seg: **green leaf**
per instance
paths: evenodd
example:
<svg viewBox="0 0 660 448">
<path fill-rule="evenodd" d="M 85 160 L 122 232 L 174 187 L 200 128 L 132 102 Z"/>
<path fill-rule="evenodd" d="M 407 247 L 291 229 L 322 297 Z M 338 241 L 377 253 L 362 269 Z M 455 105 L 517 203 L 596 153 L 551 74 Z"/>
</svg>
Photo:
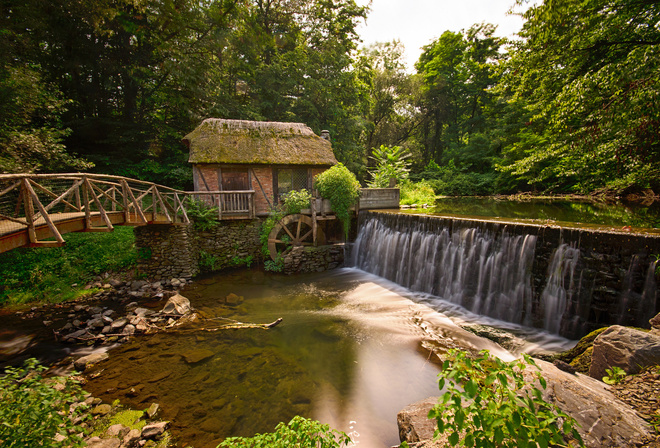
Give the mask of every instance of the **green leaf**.
<svg viewBox="0 0 660 448">
<path fill-rule="evenodd" d="M 469 398 L 473 398 L 477 395 L 478 391 L 478 386 L 476 382 L 472 379 L 470 379 L 464 386 L 465 390 L 467 393 Z"/>
</svg>

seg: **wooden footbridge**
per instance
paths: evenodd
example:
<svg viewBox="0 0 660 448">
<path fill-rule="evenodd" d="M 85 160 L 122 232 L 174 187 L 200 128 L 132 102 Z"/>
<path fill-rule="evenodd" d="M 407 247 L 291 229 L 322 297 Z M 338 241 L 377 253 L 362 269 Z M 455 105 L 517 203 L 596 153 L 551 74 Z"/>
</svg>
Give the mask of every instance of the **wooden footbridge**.
<svg viewBox="0 0 660 448">
<path fill-rule="evenodd" d="M 0 174 L 0 253 L 19 247 L 45 247 L 60 246 L 64 244 L 63 234 L 71 232 L 103 232 L 112 231 L 115 225 L 125 225 L 136 226 L 150 224 L 188 224 L 189 219 L 186 209 L 186 203 L 194 198 L 203 200 L 218 207 L 219 219 L 254 218 L 254 191 L 221 191 L 187 192 L 151 183 L 118 176 L 74 173 L 70 174 Z"/>
</svg>

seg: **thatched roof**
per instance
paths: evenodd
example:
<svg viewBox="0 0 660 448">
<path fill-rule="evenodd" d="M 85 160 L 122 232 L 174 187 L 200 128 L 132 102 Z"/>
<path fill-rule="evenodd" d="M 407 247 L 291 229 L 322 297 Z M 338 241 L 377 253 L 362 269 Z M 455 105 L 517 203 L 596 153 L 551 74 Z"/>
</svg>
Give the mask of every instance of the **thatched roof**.
<svg viewBox="0 0 660 448">
<path fill-rule="evenodd" d="M 337 163 L 330 142 L 318 136 L 306 125 L 298 123 L 262 122 L 210 118 L 205 120 L 193 131 L 184 137 L 183 142 L 190 148 L 189 163 L 269 164 L 318 165 L 333 165 Z"/>
</svg>

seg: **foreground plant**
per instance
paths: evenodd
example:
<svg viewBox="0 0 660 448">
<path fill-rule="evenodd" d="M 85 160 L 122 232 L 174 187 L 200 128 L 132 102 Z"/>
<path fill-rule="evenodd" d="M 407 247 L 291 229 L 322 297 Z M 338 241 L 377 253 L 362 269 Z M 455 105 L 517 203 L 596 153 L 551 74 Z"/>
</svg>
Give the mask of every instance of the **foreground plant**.
<svg viewBox="0 0 660 448">
<path fill-rule="evenodd" d="M 438 402 L 427 416 L 436 420 L 438 428 L 436 434 L 448 432 L 451 446 L 511 448 L 516 447 L 533 448 L 585 446 L 576 428 L 577 422 L 554 405 L 543 400 L 541 389 L 525 379 L 523 372 L 528 366 L 537 369 L 533 374 L 539 385 L 545 390 L 546 383 L 533 359 L 525 354 L 523 358 L 508 363 L 490 355 L 488 351 L 483 351 L 473 359 L 465 352 L 451 349 L 439 375 L 439 388 L 445 391 Z"/>
<path fill-rule="evenodd" d="M 321 448 L 337 448 L 348 445 L 351 441 L 350 437 L 343 432 L 331 429 L 328 425 L 296 415 L 288 424 L 282 422 L 277 425 L 273 433 L 258 434 L 251 438 L 235 437 L 225 439 L 217 448 L 283 448 L 298 447 Z"/>
<path fill-rule="evenodd" d="M 6 368 L 4 376 L 0 377 L 0 446 L 7 448 L 38 447 L 80 447 L 85 445 L 81 437 L 76 435 L 83 432 L 82 428 L 73 423 L 81 415 L 86 406 L 71 406 L 84 400 L 83 391 L 77 383 L 66 378 L 55 387 L 60 378 L 51 381 L 43 379 L 42 372 L 47 369 L 32 358 L 25 362 L 24 368 Z"/>
<path fill-rule="evenodd" d="M 607 384 L 614 385 L 621 383 L 625 378 L 627 374 L 624 370 L 614 365 L 611 369 L 606 369 L 607 375 L 602 378 L 603 382 Z"/>
</svg>

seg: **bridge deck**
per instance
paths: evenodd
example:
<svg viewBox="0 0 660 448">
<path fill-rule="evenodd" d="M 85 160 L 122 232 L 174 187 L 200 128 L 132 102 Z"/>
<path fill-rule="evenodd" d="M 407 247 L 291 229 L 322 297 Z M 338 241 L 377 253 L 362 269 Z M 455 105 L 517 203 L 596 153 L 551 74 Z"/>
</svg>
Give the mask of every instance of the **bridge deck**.
<svg viewBox="0 0 660 448">
<path fill-rule="evenodd" d="M 254 191 L 186 192 L 148 182 L 116 176 L 77 173 L 37 175 L 31 174 L 0 175 L 0 253 L 22 246 L 60 246 L 65 243 L 62 235 L 70 232 L 111 231 L 115 225 L 127 225 L 164 224 L 173 225 L 189 223 L 186 208 L 191 197 L 200 198 L 209 205 L 217 206 L 218 219 L 249 219 L 254 217 Z"/>
<path fill-rule="evenodd" d="M 18 218 L 23 224 L 6 220 L 0 220 L 0 253 L 20 247 L 59 246 L 64 244 L 57 241 L 44 217 L 39 217 L 34 222 L 34 228 L 38 242 L 34 243 L 30 241 L 29 228 L 25 218 Z M 54 224 L 61 235 L 72 232 L 99 232 L 112 231 L 107 226 L 100 212 L 90 213 L 91 228 L 87 226 L 87 220 L 84 212 L 56 213 L 48 216 Z M 112 225 L 127 225 L 132 226 L 143 225 L 138 215 L 134 213 L 129 215 L 130 220 L 126 221 L 124 212 L 106 212 Z M 147 224 L 174 224 L 167 220 L 165 215 L 157 215 L 155 218 L 149 214 Z"/>
</svg>

